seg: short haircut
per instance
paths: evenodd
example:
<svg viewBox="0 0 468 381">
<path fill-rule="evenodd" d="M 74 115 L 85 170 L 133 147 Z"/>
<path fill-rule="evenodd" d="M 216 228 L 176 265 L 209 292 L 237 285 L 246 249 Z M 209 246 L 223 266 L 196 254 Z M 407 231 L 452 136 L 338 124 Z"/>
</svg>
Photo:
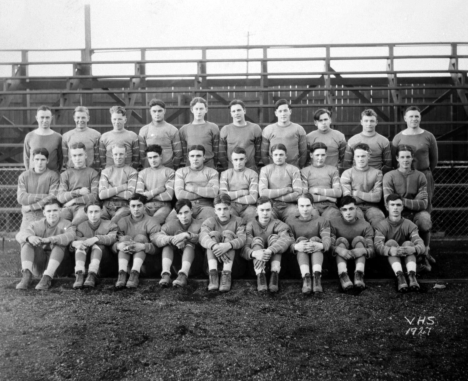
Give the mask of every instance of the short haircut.
<svg viewBox="0 0 468 381">
<path fill-rule="evenodd" d="M 405 115 L 410 111 L 419 111 L 417 112 L 421 113 L 421 111 L 419 107 L 415 106 L 410 106 L 405 110 L 404 115 Z"/>
<path fill-rule="evenodd" d="M 190 105 L 190 109 L 198 103 L 202 103 L 203 104 L 208 108 L 208 104 L 207 100 L 201 97 L 195 97 L 191 100 Z"/>
<path fill-rule="evenodd" d="M 257 199 L 256 206 L 263 205 L 261 204 L 270 203 L 272 206 L 273 204 L 270 198 L 269 198 L 265 196 L 262 196 Z"/>
<path fill-rule="evenodd" d="M 361 119 L 365 116 L 371 117 L 375 117 L 377 120 L 377 113 L 372 109 L 365 109 L 361 114 Z"/>
<path fill-rule="evenodd" d="M 408 145 L 400 144 L 402 145 L 398 145 L 395 152 L 395 155 L 398 159 L 400 151 L 409 151 L 414 159 L 414 149 L 412 146 Z"/>
<path fill-rule="evenodd" d="M 123 116 L 126 116 L 126 109 L 124 107 L 120 106 L 112 106 L 109 111 L 111 115 L 115 113 L 120 114 Z"/>
<path fill-rule="evenodd" d="M 161 146 L 156 144 L 153 144 L 148 146 L 145 151 L 146 153 L 153 152 L 159 154 L 161 157 L 163 150 Z"/>
<path fill-rule="evenodd" d="M 285 99 L 280 99 L 274 103 L 276 104 L 274 106 L 276 111 L 280 106 L 284 105 L 287 105 L 290 110 L 291 108 L 291 106 L 289 102 Z"/>
<path fill-rule="evenodd" d="M 42 111 L 50 111 L 52 114 L 52 111 L 50 107 L 45 105 L 42 105 L 37 108 L 37 112 Z"/>
<path fill-rule="evenodd" d="M 174 208 L 177 214 L 179 213 L 181 209 L 185 206 L 188 206 L 191 210 L 192 208 L 192 204 L 190 200 L 186 199 L 182 199 L 177 201 Z"/>
<path fill-rule="evenodd" d="M 302 198 L 302 199 L 306 198 L 305 199 L 311 200 L 310 201 L 313 206 L 314 202 L 312 194 L 308 193 L 303 193 L 300 195 L 299 196 L 297 201 Z"/>
<path fill-rule="evenodd" d="M 165 102 L 159 99 L 155 98 L 154 98 L 150 100 L 148 105 L 150 109 L 151 108 L 154 106 L 159 106 L 164 109 L 166 109 L 166 106 Z"/>
<path fill-rule="evenodd" d="M 61 207 L 62 209 L 63 204 L 55 198 L 53 198 L 44 203 L 42 210 L 44 210 L 47 205 L 58 205 L 60 209 Z"/>
<path fill-rule="evenodd" d="M 220 193 L 222 194 L 218 194 L 214 199 L 213 204 L 215 206 L 219 204 L 225 204 L 229 206 L 230 205 L 232 200 L 230 196 L 229 195 L 225 193 Z"/>
<path fill-rule="evenodd" d="M 77 106 L 74 110 L 73 115 L 74 115 L 78 112 L 85 112 L 88 116 L 88 117 L 90 116 L 89 109 L 87 107 L 83 106 Z"/>
<path fill-rule="evenodd" d="M 246 108 L 245 103 L 241 100 L 239 99 L 235 99 L 231 101 L 228 106 L 229 110 L 232 106 L 239 105 L 244 109 L 242 110 L 246 110 Z"/>
<path fill-rule="evenodd" d="M 318 109 L 314 114 L 313 119 L 316 121 L 318 121 L 321 115 L 326 114 L 331 118 L 332 116 L 332 112 L 330 110 L 321 108 L 323 109 Z"/>
<path fill-rule="evenodd" d="M 100 201 L 95 201 L 93 202 L 92 202 L 85 206 L 84 211 L 86 213 L 88 212 L 88 208 L 91 206 L 98 206 L 102 211 L 103 205 L 104 204 Z"/>
<path fill-rule="evenodd" d="M 338 203 L 338 207 L 340 208 L 344 207 L 344 206 L 352 203 L 356 205 L 356 200 L 353 196 L 349 195 L 346 195 L 340 199 Z"/>
<path fill-rule="evenodd" d="M 286 154 L 287 152 L 287 150 L 285 145 L 281 143 L 273 145 L 270 149 L 270 153 L 272 153 L 276 150 L 281 150 L 285 152 Z"/>
<path fill-rule="evenodd" d="M 365 143 L 360 143 L 354 147 L 354 151 L 359 150 L 357 149 L 363 150 L 369 152 L 371 151 L 369 145 Z"/>
<path fill-rule="evenodd" d="M 77 142 L 73 144 L 69 147 L 70 151 L 72 149 L 82 149 L 86 151 L 86 145 L 85 147 L 84 143 L 80 142 Z"/>
<path fill-rule="evenodd" d="M 34 159 L 34 156 L 39 154 L 45 156 L 48 160 L 49 158 L 49 151 L 45 148 L 37 148 L 32 151 L 32 156 Z"/>
<path fill-rule="evenodd" d="M 129 204 L 132 201 L 138 201 L 144 203 L 142 204 L 146 204 L 148 201 L 148 200 L 147 196 L 144 195 L 139 193 L 135 193 L 129 200 Z"/>
<path fill-rule="evenodd" d="M 202 151 L 204 156 L 206 151 L 204 146 L 202 145 L 192 145 L 188 148 L 187 153 L 189 153 L 194 150 Z"/>
<path fill-rule="evenodd" d="M 112 152 L 114 148 L 124 148 L 125 150 L 125 152 L 127 152 L 127 148 L 125 144 L 120 142 L 118 143 L 117 143 L 113 145 L 112 144 L 111 150 Z"/>
<path fill-rule="evenodd" d="M 310 146 L 309 151 L 310 153 L 314 153 L 315 150 L 320 149 L 324 149 L 326 152 L 328 148 L 323 142 L 315 142 Z"/>
<path fill-rule="evenodd" d="M 232 156 L 232 153 L 241 154 L 242 154 L 246 155 L 246 151 L 243 147 L 239 147 L 239 146 L 234 148 L 231 154 Z"/>
<path fill-rule="evenodd" d="M 387 204 L 391 201 L 401 200 L 403 203 L 403 197 L 400 195 L 395 193 L 391 193 L 393 194 L 388 195 L 385 201 L 386 205 Z"/>
</svg>

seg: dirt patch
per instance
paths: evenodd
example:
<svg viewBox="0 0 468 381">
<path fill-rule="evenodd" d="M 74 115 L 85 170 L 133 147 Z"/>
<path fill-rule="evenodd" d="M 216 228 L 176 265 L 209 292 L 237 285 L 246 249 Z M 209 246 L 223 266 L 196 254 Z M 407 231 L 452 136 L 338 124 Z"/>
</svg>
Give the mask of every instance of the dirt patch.
<svg viewBox="0 0 468 381">
<path fill-rule="evenodd" d="M 2 279 L 0 285 L 0 379 L 5 380 L 186 380 L 242 379 L 265 380 L 334 380 L 365 379 L 395 380 L 424 379 L 450 380 L 465 379 L 467 369 L 466 354 L 468 349 L 467 284 L 448 284 L 444 290 L 433 289 L 431 284 L 424 285 L 425 293 L 396 294 L 393 284 L 369 284 L 369 288 L 360 294 L 342 294 L 336 283 L 325 284 L 325 294 L 307 297 L 300 295 L 300 283 L 286 282 L 278 296 L 258 295 L 254 282 L 236 282 L 231 293 L 207 293 L 204 283 L 192 282 L 186 290 L 161 289 L 153 282 L 144 281 L 137 291 L 115 291 L 110 281 L 104 281 L 93 291 L 74 291 L 71 287 L 72 281 L 55 283 L 52 292 L 40 293 L 35 291 L 17 292 L 14 288 L 16 280 Z"/>
</svg>

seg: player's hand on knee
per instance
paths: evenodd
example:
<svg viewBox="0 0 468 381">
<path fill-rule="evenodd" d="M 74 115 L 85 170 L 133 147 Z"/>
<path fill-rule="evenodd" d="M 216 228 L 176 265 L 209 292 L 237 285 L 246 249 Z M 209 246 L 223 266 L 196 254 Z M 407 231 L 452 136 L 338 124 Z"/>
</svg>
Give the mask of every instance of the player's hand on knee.
<svg viewBox="0 0 468 381">
<path fill-rule="evenodd" d="M 41 244 L 42 243 L 42 239 L 39 237 L 33 236 L 29 236 L 27 240 L 31 245 L 35 247 Z"/>
<path fill-rule="evenodd" d="M 220 243 L 216 245 L 215 245 L 212 251 L 214 255 L 219 256 L 224 254 L 228 252 L 232 247 L 229 243 Z"/>
<path fill-rule="evenodd" d="M 119 242 L 117 245 L 117 249 L 120 251 L 126 251 L 126 247 L 129 246 L 129 242 Z"/>
<path fill-rule="evenodd" d="M 389 251 L 389 256 L 393 256 L 394 257 L 399 256 L 399 252 L 398 249 L 400 248 L 396 247 L 391 247 Z"/>
<path fill-rule="evenodd" d="M 307 250 L 310 246 L 310 242 L 306 241 L 300 241 L 294 245 L 294 249 L 299 252 L 306 252 Z"/>
<path fill-rule="evenodd" d="M 85 195 L 90 193 L 90 190 L 86 187 L 82 187 L 79 191 L 79 192 L 81 195 Z"/>
</svg>

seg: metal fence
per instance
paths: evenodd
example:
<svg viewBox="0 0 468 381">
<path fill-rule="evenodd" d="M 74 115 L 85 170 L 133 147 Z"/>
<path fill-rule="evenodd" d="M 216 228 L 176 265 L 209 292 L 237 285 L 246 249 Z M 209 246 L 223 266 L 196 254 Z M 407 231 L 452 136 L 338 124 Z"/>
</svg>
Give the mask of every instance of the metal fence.
<svg viewBox="0 0 468 381">
<path fill-rule="evenodd" d="M 468 162 L 463 162 L 451 163 L 442 163 L 435 170 L 434 175 L 436 186 L 435 194 L 433 202 L 433 236 L 442 239 L 452 239 L 455 237 L 468 237 Z M 0 234 L 8 233 L 10 235 L 19 230 L 21 222 L 21 213 L 20 206 L 17 201 L 17 181 L 19 176 L 24 169 L 24 166 L 11 166 L 7 167 L 0 167 Z"/>
</svg>

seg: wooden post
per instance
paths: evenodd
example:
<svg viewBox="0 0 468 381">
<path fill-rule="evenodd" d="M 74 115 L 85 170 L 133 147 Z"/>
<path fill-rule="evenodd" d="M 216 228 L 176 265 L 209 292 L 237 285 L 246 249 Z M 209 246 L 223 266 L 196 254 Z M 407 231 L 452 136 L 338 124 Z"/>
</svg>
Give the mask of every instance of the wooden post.
<svg viewBox="0 0 468 381">
<path fill-rule="evenodd" d="M 260 97 L 259 119 L 260 123 L 269 123 L 269 108 L 265 107 L 269 102 L 269 93 L 264 91 L 263 91 Z M 263 49 L 263 59 L 261 62 L 261 70 L 262 74 L 260 80 L 260 86 L 262 90 L 267 89 L 269 85 L 268 76 L 268 60 L 267 62 L 268 55 L 268 51 L 265 46 Z"/>
</svg>

